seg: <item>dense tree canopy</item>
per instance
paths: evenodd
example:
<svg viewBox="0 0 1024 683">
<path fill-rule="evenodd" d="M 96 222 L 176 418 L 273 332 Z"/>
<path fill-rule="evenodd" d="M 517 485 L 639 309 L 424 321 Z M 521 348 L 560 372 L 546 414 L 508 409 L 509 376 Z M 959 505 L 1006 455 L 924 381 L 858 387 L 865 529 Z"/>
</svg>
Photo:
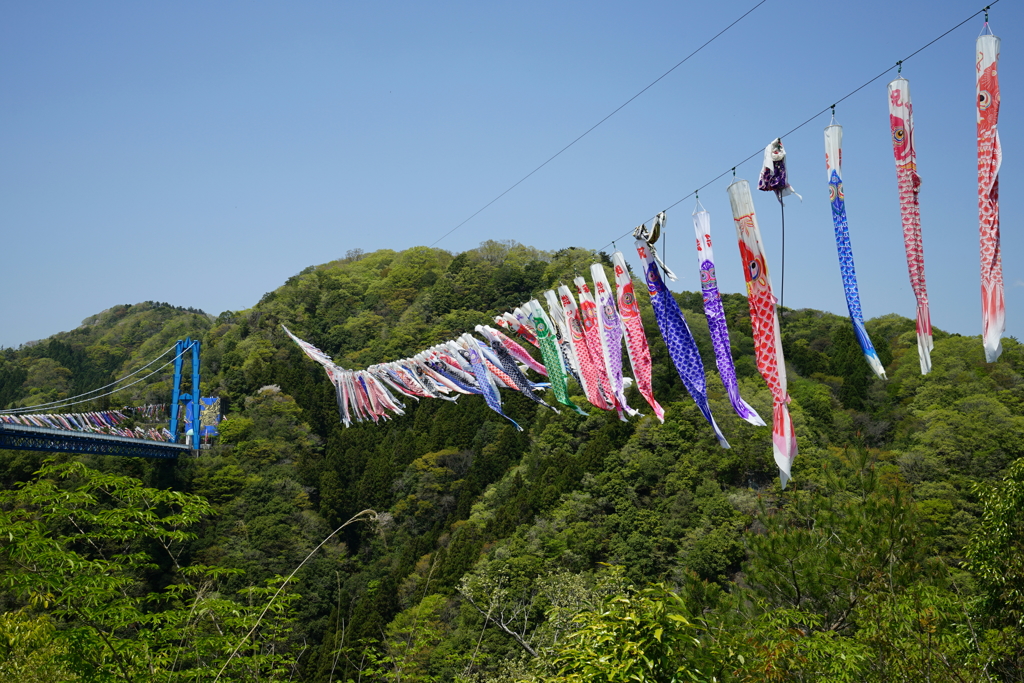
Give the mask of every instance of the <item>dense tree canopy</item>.
<svg viewBox="0 0 1024 683">
<path fill-rule="evenodd" d="M 212 315 L 151 302 L 109 309 L 74 330 L 0 355 L 0 407 L 35 405 L 93 389 L 140 368 L 186 335 L 203 340 L 203 396 L 219 395 L 227 416 L 214 447 L 174 463 L 0 451 L 0 680 L 208 680 L 409 681 L 761 681 L 1024 680 L 1024 526 L 1024 346 L 1008 338 L 998 363 L 985 363 L 980 339 L 936 332 L 932 373 L 920 375 L 913 321 L 890 313 L 867 323 L 890 380 L 872 377 L 846 318 L 811 310 L 784 310 L 781 324 L 800 451 L 788 490 L 779 488 L 769 430 L 735 418 L 718 377 L 699 293 L 676 294 L 704 357 L 712 410 L 733 448 L 721 450 L 671 365 L 644 295 L 639 301 L 653 352 L 655 393 L 667 412 L 664 425 L 649 416 L 624 422 L 600 410 L 553 413 L 510 391 L 503 394 L 506 410 L 526 431 L 518 432 L 475 395 L 457 401 L 406 401 L 407 414 L 385 423 L 341 427 L 331 384 L 279 328 L 282 323 L 351 369 L 403 357 L 462 333 L 608 257 L 582 248 L 547 253 L 512 242 L 488 242 L 460 255 L 429 248 L 361 253 L 304 270 L 248 310 Z M 754 364 L 747 303 L 740 295 L 723 296 L 742 394 L 765 417 L 772 399 Z M 100 400 L 90 408 L 168 402 L 169 367 L 148 380 Z M 375 521 L 338 527 L 369 508 Z"/>
</svg>

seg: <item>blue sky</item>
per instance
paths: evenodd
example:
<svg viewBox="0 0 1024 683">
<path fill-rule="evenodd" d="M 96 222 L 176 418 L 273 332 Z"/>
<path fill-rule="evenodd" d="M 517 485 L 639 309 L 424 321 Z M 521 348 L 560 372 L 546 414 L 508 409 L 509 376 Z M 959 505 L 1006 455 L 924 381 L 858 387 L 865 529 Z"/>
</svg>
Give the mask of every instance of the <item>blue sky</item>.
<svg viewBox="0 0 1024 683">
<path fill-rule="evenodd" d="M 755 4 L 756 0 L 714 2 L 320 3 L 3 3 L 0 25 L 0 227 L 4 256 L 0 276 L 0 346 L 12 346 L 76 327 L 82 319 L 113 305 L 155 300 L 217 312 L 247 308 L 302 268 L 344 256 L 346 251 L 429 245 L 582 133 Z M 492 206 L 436 245 L 457 253 L 488 239 L 512 239 L 540 248 L 603 247 L 980 9 L 983 4 L 963 0 L 838 3 L 771 0 Z M 973 43 L 984 23 L 980 15 L 904 64 L 914 99 L 926 268 L 933 324 L 949 331 L 980 335 Z M 903 249 L 886 99 L 887 74 L 837 107 L 836 118 L 844 127 L 844 188 L 865 316 L 915 313 Z M 805 201 L 787 200 L 785 304 L 846 313 L 830 216 L 823 149 L 824 114 L 785 139 L 792 183 Z M 1024 11 L 1016 0 L 1002 0 L 991 9 L 991 26 L 1001 38 L 1002 225 L 1008 335 L 1024 336 L 1024 212 L 1014 196 L 1024 180 L 1021 88 Z M 700 194 L 711 215 L 722 291 L 744 289 L 723 177 Z M 699 289 L 689 199 L 669 211 L 666 261 L 681 277 L 675 289 Z M 757 192 L 755 200 L 776 286 L 782 280 L 778 206 L 771 196 Z M 737 176 L 756 181 L 760 156 L 738 168 Z M 628 239 L 621 242 L 629 261 L 638 262 Z"/>
</svg>

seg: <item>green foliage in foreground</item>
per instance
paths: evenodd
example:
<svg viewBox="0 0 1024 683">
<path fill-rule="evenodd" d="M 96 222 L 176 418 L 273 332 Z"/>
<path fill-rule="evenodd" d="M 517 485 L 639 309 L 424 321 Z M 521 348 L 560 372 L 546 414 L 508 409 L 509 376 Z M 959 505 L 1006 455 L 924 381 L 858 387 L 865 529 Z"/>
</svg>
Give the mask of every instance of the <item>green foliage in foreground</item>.
<svg viewBox="0 0 1024 683">
<path fill-rule="evenodd" d="M 280 679 L 289 676 L 296 660 L 287 639 L 294 622 L 292 605 L 299 596 L 289 592 L 277 597 L 251 642 L 246 637 L 275 590 L 273 585 L 246 588 L 237 601 L 220 594 L 222 570 L 207 566 L 178 564 L 184 544 L 196 537 L 190 528 L 211 511 L 208 504 L 196 495 L 146 488 L 136 479 L 98 472 L 77 463 L 45 465 L 30 483 L 0 494 L 0 585 L 20 606 L 0 619 L 0 649 L 5 654 L 0 669 L 6 680 L 167 681 L 213 680 L 223 670 L 222 680 Z M 159 571 L 164 590 L 146 590 L 147 576 Z"/>
</svg>

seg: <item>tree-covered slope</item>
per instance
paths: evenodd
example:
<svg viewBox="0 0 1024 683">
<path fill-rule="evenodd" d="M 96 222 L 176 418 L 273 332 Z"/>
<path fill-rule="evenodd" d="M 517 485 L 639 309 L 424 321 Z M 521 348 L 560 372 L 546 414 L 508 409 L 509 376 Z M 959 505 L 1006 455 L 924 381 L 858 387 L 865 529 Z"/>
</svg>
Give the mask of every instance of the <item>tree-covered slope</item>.
<svg viewBox="0 0 1024 683">
<path fill-rule="evenodd" d="M 425 248 L 350 255 L 303 271 L 248 310 L 209 316 L 152 304 L 113 308 L 77 330 L 1 356 L 0 405 L 28 405 L 102 385 L 143 365 L 186 334 L 203 341 L 203 395 L 219 395 L 229 414 L 218 444 L 198 457 L 171 464 L 70 456 L 105 474 L 202 497 L 203 502 L 171 557 L 159 544 L 143 545 L 151 564 L 117 569 L 155 596 L 185 590 L 178 603 L 138 609 L 170 615 L 199 606 L 199 585 L 242 604 L 276 575 L 287 576 L 331 532 L 365 509 L 376 511 L 375 522 L 349 524 L 308 559 L 288 591 L 297 597 L 268 617 L 278 630 L 255 633 L 251 641 L 281 660 L 250 660 L 261 676 L 317 681 L 560 680 L 1021 680 L 1024 527 L 1011 511 L 1024 497 L 1024 348 L 1010 338 L 998 363 L 986 364 L 979 339 L 937 332 L 932 373 L 920 376 L 912 321 L 892 314 L 867 322 L 890 379 L 873 378 L 845 318 L 810 310 L 785 310 L 782 327 L 799 449 L 789 490 L 779 489 L 768 427 L 754 427 L 734 416 L 716 370 L 699 292 L 676 295 L 704 357 L 712 409 L 732 448 L 721 450 L 671 365 L 644 294 L 639 297 L 653 356 L 655 394 L 667 411 L 665 425 L 650 416 L 623 422 L 603 411 L 553 413 L 512 392 L 502 393 L 508 413 L 525 429 L 520 433 L 475 395 L 453 402 L 408 400 L 406 415 L 378 424 L 340 425 L 332 386 L 280 329 L 282 323 L 351 369 L 407 356 L 467 330 L 608 258 L 579 248 L 547 253 L 512 243 L 489 242 L 461 255 Z M 126 666 L 158 666 L 132 649 L 148 632 L 144 626 L 86 621 L 61 607 L 64 587 L 54 578 L 52 602 L 34 601 L 14 546 L 0 552 L 5 633 L 27 632 L 27 624 L 77 636 L 54 640 L 53 656 L 82 678 L 120 675 L 109 661 L 76 661 L 74 649 L 100 636 L 124 638 Z M 723 296 L 743 398 L 768 417 L 772 398 L 755 368 L 746 298 Z M 31 480 L 42 459 L 34 454 L 2 452 L 0 470 L 9 489 Z M 167 377 L 158 382 L 109 397 L 114 402 L 167 402 Z M 218 654 L 197 655 L 194 661 L 158 664 L 182 678 L 201 679 Z M 62 537 L 65 510 L 31 533 L 22 528 L 24 544 Z M 32 510 L 41 503 L 8 493 L 3 511 Z M 57 476 L 42 477 L 65 491 L 96 475 Z M 44 647 L 27 636 L 9 640 L 30 654 Z M 190 576 L 188 566 L 221 573 L 203 583 Z M 103 560 L 96 548 L 72 546 L 90 562 Z"/>
</svg>

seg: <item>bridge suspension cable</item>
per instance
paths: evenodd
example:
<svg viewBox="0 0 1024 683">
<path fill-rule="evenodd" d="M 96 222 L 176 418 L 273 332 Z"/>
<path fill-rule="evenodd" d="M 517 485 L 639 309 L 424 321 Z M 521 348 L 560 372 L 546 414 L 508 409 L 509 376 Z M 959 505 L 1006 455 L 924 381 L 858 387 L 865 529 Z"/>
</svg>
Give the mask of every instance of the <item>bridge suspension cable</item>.
<svg viewBox="0 0 1024 683">
<path fill-rule="evenodd" d="M 135 381 L 106 393 L 94 396 L 89 395 L 117 385 L 144 370 L 158 361 L 176 348 L 176 345 L 170 347 L 150 362 L 129 374 L 105 386 L 81 394 L 56 401 L 24 407 L 0 410 L 0 414 L 13 414 L 32 413 L 43 407 L 49 407 L 51 411 L 57 408 L 62 408 L 89 402 L 111 395 L 141 382 L 156 374 L 173 363 L 187 351 L 191 349 L 191 344 L 169 361 L 155 370 Z M 90 397 L 75 401 L 85 396 Z"/>
</svg>

